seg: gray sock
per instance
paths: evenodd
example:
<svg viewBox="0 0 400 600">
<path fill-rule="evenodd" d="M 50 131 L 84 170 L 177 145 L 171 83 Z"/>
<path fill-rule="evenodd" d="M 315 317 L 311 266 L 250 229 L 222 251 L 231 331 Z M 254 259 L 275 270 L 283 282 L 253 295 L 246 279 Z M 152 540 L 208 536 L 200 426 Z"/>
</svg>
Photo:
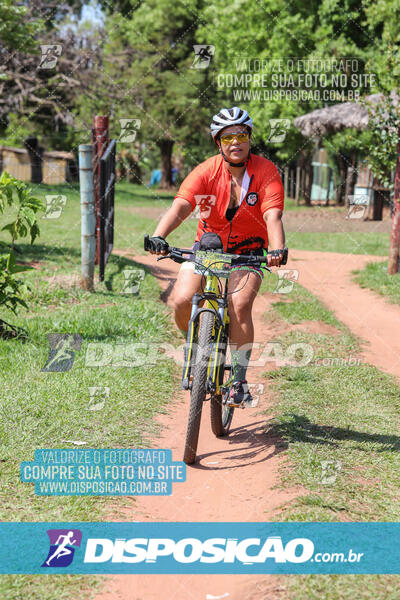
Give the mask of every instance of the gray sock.
<svg viewBox="0 0 400 600">
<path fill-rule="evenodd" d="M 251 353 L 251 350 L 247 349 L 248 350 L 235 350 L 231 348 L 231 357 L 233 376 L 235 381 L 241 381 L 246 380 L 246 373 Z"/>
</svg>

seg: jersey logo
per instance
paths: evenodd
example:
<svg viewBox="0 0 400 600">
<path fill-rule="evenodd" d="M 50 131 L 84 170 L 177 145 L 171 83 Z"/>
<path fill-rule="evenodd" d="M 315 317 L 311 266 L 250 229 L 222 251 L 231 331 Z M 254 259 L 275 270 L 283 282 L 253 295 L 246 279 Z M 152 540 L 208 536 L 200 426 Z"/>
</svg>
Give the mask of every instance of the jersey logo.
<svg viewBox="0 0 400 600">
<path fill-rule="evenodd" d="M 199 218 L 204 220 L 208 218 L 211 214 L 212 208 L 216 203 L 216 196 L 212 194 L 205 194 L 203 195 L 196 195 L 194 196 L 196 204 L 196 207 L 193 212 L 194 218 Z"/>
<path fill-rule="evenodd" d="M 257 203 L 258 199 L 258 197 L 257 193 L 253 192 L 254 193 L 249 193 L 246 198 L 246 201 L 249 206 L 253 206 Z"/>
</svg>

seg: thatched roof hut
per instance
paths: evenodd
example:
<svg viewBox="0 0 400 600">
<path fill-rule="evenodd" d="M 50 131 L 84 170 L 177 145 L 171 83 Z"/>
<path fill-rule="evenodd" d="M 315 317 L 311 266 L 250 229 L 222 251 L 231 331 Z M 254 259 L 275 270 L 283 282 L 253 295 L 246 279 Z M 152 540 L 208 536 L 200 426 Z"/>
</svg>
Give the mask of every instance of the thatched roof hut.
<svg viewBox="0 0 400 600">
<path fill-rule="evenodd" d="M 375 94 L 366 97 L 362 103 L 346 102 L 315 110 L 300 117 L 294 119 L 294 124 L 301 132 L 305 137 L 322 136 L 329 133 L 334 133 L 345 128 L 365 129 L 368 125 L 369 118 L 368 105 L 373 105 L 384 100 L 383 94 Z M 399 102 L 399 96 L 394 91 L 389 94 L 396 106 Z"/>
</svg>

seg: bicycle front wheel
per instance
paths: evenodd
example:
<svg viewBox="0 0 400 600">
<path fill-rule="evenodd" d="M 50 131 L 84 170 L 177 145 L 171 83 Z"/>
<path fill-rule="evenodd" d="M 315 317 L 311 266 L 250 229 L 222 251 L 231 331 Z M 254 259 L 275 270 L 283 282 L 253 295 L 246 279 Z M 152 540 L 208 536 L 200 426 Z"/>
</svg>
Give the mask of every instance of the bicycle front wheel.
<svg viewBox="0 0 400 600">
<path fill-rule="evenodd" d="M 214 395 L 211 399 L 211 407 L 210 405 L 211 413 L 211 427 L 214 434 L 218 437 L 228 435 L 231 424 L 233 415 L 235 409 L 231 407 L 227 406 L 226 402 L 229 395 L 229 391 L 223 393 L 220 395 Z M 220 376 L 220 387 L 225 382 L 231 380 L 231 369 L 225 371 L 225 360 L 221 367 Z"/>
<path fill-rule="evenodd" d="M 195 462 L 197 449 L 201 418 L 203 404 L 206 398 L 207 386 L 207 378 L 211 349 L 212 335 L 215 317 L 213 313 L 209 312 L 203 312 L 200 318 L 200 322 L 198 342 L 196 357 L 196 363 L 194 367 L 189 415 L 183 460 L 187 464 L 192 464 Z"/>
</svg>

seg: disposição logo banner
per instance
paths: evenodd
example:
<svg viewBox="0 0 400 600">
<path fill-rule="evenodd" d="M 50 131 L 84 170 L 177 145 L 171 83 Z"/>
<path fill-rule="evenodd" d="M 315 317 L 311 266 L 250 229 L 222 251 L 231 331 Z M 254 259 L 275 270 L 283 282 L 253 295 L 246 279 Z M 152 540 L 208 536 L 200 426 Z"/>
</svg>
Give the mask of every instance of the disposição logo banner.
<svg viewBox="0 0 400 600">
<path fill-rule="evenodd" d="M 121 574 L 135 573 L 226 574 L 256 574 L 279 573 L 283 574 L 332 573 L 370 574 L 375 573 L 400 573 L 400 549 L 397 543 L 400 533 L 400 523 L 176 523 L 157 523 L 143 522 L 119 523 L 84 522 L 80 523 L 0 523 L 0 543 L 3 550 L 0 560 L 0 573 L 44 573 Z M 29 553 L 20 553 L 21 546 L 33 548 Z"/>
</svg>

